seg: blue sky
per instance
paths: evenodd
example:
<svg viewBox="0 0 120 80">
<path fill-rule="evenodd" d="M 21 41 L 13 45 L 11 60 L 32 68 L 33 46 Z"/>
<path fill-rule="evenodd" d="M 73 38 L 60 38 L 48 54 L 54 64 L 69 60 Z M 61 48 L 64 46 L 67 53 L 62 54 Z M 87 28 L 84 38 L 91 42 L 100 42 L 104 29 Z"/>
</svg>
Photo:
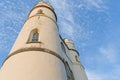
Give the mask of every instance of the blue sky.
<svg viewBox="0 0 120 80">
<path fill-rule="evenodd" d="M 53 6 L 58 17 L 58 19 L 59 31 L 63 38 L 67 38 L 72 39 L 75 43 L 76 48 L 79 52 L 81 61 L 84 66 L 89 80 L 119 80 L 120 76 L 120 59 L 119 61 L 120 53 L 120 26 L 120 0 L 61 0 L 49 0 L 49 1 L 52 5 Z M 4 59 L 5 59 L 11 48 L 13 44 L 27 17 L 29 12 L 33 7 L 39 0 L 1 0 L 0 3 L 0 64 L 1 66 Z"/>
</svg>

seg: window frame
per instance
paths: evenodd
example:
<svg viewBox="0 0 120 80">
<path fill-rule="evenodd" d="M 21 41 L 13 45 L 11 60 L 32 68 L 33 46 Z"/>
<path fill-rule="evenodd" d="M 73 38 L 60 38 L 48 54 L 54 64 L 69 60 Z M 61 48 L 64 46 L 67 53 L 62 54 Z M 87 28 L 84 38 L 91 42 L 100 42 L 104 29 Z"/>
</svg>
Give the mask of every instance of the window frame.
<svg viewBox="0 0 120 80">
<path fill-rule="evenodd" d="M 40 38 L 38 29 L 34 29 L 30 32 L 28 40 L 27 39 L 27 43 L 41 43 L 39 40 Z M 35 42 L 34 40 L 33 42 L 33 37 L 35 33 L 36 34 L 38 35 Z"/>
</svg>

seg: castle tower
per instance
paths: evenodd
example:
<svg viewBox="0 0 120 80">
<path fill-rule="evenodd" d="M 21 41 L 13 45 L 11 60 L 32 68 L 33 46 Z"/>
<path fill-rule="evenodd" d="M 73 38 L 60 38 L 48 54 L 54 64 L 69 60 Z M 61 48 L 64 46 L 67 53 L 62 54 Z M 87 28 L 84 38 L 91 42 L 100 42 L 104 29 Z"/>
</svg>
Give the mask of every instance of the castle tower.
<svg viewBox="0 0 120 80">
<path fill-rule="evenodd" d="M 0 80 L 87 80 L 87 78 L 85 74 L 84 69 L 80 62 L 78 53 L 75 49 L 74 45 L 72 41 L 67 39 L 63 40 L 61 36 L 59 34 L 57 23 L 57 17 L 52 6 L 49 3 L 42 1 L 37 4 L 34 7 L 30 12 L 28 18 L 25 22 L 22 29 L 21 30 L 8 56 L 4 62 L 1 68 L 0 73 Z"/>
</svg>

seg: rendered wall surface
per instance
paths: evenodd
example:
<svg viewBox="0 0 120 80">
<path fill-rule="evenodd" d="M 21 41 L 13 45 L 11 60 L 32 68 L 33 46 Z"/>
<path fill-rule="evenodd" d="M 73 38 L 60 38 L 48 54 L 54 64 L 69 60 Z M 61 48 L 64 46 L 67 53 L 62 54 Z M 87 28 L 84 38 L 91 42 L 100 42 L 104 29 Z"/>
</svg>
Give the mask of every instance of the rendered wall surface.
<svg viewBox="0 0 120 80">
<path fill-rule="evenodd" d="M 8 56 L 4 62 L 2 68 L 1 66 L 0 75 L 0 80 L 68 80 L 67 72 L 66 67 L 66 62 L 67 62 L 69 66 L 71 71 L 73 74 L 74 80 L 87 80 L 87 76 L 86 75 L 83 67 L 80 61 L 78 53 L 75 49 L 73 41 L 66 39 L 67 40 L 63 40 L 59 33 L 58 28 L 57 22 L 57 18 L 55 13 L 54 10 L 51 5 L 45 2 L 39 2 L 39 3 L 35 5 L 33 9 L 31 11 L 20 32 L 10 52 Z M 39 35 L 38 42 L 31 42 L 30 40 L 31 36 L 31 32 L 36 29 Z M 40 9 L 41 13 L 38 14 L 38 13 Z M 76 59 L 76 55 L 78 59 L 77 61 Z"/>
</svg>

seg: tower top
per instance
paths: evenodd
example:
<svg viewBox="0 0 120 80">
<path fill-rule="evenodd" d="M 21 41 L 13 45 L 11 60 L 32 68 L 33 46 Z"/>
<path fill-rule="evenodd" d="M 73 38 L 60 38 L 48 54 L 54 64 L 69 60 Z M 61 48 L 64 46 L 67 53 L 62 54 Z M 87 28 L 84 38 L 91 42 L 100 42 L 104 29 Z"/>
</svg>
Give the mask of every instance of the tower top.
<svg viewBox="0 0 120 80">
<path fill-rule="evenodd" d="M 55 11 L 54 13 L 54 9 L 48 1 L 40 0 L 39 1 L 33 8 L 30 12 L 28 17 L 30 17 L 37 14 L 37 13 L 41 12 L 40 8 L 41 10 L 42 8 L 42 13 L 43 11 L 44 15 L 46 15 L 53 19 L 56 21 L 57 21 L 57 17 Z M 51 16 L 52 17 L 50 17 L 50 16 Z M 53 18 L 53 16 L 54 16 L 54 17 Z"/>
<path fill-rule="evenodd" d="M 40 0 L 39 2 L 44 2 L 44 0 Z"/>
<path fill-rule="evenodd" d="M 41 0 L 39 1 L 43 1 L 45 0 Z"/>
<path fill-rule="evenodd" d="M 38 0 L 40 1 L 33 7 L 40 6 L 46 6 L 54 10 L 50 3 L 46 1 L 42 0 Z"/>
</svg>

